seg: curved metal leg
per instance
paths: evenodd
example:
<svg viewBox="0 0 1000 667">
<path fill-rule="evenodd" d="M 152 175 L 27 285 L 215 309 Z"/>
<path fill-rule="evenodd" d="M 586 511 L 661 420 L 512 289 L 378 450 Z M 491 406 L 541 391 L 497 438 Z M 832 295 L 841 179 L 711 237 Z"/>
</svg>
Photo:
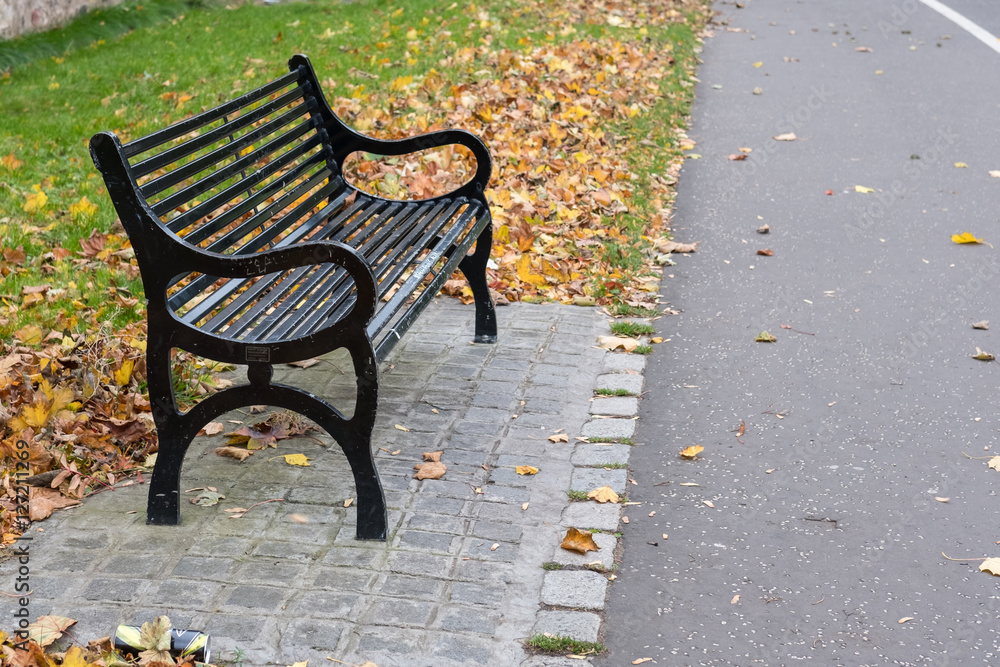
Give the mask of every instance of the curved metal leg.
<svg viewBox="0 0 1000 667">
<path fill-rule="evenodd" d="M 475 343 L 495 343 L 497 338 L 497 324 L 494 304 L 490 295 L 486 275 L 486 269 L 492 244 L 492 225 L 488 224 L 482 231 L 477 239 L 474 253 L 463 258 L 459 264 L 459 268 L 465 276 L 473 293 L 476 312 Z"/>
<path fill-rule="evenodd" d="M 190 441 L 174 399 L 171 377 L 171 365 L 169 345 L 162 341 L 158 341 L 150 346 L 147 352 L 147 379 L 152 413 L 157 429 L 159 446 L 150 484 L 147 502 L 147 524 L 176 525 L 180 522 L 179 481 L 183 459 Z"/>
</svg>

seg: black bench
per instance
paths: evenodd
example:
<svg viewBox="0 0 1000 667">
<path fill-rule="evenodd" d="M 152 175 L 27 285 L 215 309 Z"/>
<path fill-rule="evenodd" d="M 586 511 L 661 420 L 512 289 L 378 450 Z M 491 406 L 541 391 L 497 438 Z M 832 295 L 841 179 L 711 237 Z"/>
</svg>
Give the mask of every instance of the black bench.
<svg viewBox="0 0 1000 667">
<path fill-rule="evenodd" d="M 379 140 L 353 132 L 331 111 L 307 57 L 298 54 L 289 61 L 290 73 L 228 102 L 123 145 L 115 134 L 104 131 L 91 138 L 91 153 L 137 256 L 148 307 L 147 384 L 160 443 L 149 491 L 146 523 L 176 525 L 180 520 L 179 481 L 184 454 L 197 432 L 216 416 L 240 407 L 264 403 L 298 412 L 319 424 L 338 442 L 349 462 L 357 485 L 357 539 L 386 539 L 385 501 L 372 454 L 371 438 L 378 401 L 378 365 L 457 267 L 467 277 L 476 305 L 475 342 L 496 342 L 496 319 L 485 275 L 492 241 L 492 223 L 484 191 L 492 171 L 489 151 L 475 135 L 459 130 L 434 132 L 398 141 Z M 345 182 L 342 164 L 355 151 L 391 157 L 452 144 L 467 146 L 477 160 L 475 176 L 448 195 L 413 201 L 389 200 L 368 194 Z M 271 382 L 273 364 L 305 360 L 342 347 L 351 353 L 357 382 L 356 410 L 349 420 L 328 402 L 303 390 Z M 183 349 L 214 360 L 247 366 L 248 383 L 221 390 L 184 413 L 177 408 L 171 379 L 171 349 Z"/>
</svg>

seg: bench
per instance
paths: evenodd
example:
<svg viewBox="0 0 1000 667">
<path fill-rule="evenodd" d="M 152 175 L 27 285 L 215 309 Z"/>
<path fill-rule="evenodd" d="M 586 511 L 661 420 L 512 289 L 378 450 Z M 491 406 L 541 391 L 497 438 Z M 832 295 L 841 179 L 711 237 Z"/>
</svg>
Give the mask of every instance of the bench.
<svg viewBox="0 0 1000 667">
<path fill-rule="evenodd" d="M 175 525 L 180 521 L 180 472 L 188 444 L 209 421 L 236 408 L 263 403 L 294 411 L 313 420 L 336 440 L 350 464 L 357 490 L 357 538 L 385 540 L 387 520 L 384 497 L 372 454 L 371 439 L 378 402 L 378 365 L 457 267 L 467 279 L 475 302 L 475 343 L 496 342 L 496 319 L 485 273 L 492 242 L 492 223 L 484 191 L 492 171 L 488 148 L 473 134 L 459 130 L 436 131 L 403 140 L 381 141 L 352 131 L 331 111 L 308 58 L 298 54 L 289 61 L 290 73 L 221 105 L 124 144 L 112 132 L 97 133 L 90 142 L 90 151 L 136 254 L 147 302 L 147 386 L 160 444 L 148 494 L 147 523 Z M 448 195 L 409 201 L 386 199 L 361 191 L 344 180 L 343 163 L 354 152 L 395 157 L 445 145 L 465 145 L 477 161 L 473 177 Z M 349 419 L 324 399 L 292 386 L 271 382 L 273 365 L 309 359 L 341 347 L 350 352 L 358 385 L 354 413 Z M 213 393 L 186 412 L 177 409 L 170 370 L 173 349 L 182 349 L 216 361 L 246 366 L 247 382 Z"/>
</svg>

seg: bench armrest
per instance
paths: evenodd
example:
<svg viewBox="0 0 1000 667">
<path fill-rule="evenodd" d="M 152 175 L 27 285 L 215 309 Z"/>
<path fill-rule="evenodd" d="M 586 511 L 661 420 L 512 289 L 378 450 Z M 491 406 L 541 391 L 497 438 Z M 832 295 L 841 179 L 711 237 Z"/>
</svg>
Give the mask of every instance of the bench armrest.
<svg viewBox="0 0 1000 667">
<path fill-rule="evenodd" d="M 463 145 L 472 152 L 476 160 L 477 168 L 473 178 L 451 194 L 461 196 L 481 196 L 488 184 L 492 173 L 492 161 L 489 151 L 483 141 L 473 133 L 458 129 L 437 131 L 397 140 L 383 140 L 353 132 L 352 140 L 334 148 L 337 152 L 335 157 L 340 165 L 349 154 L 359 151 L 380 155 L 393 156 L 404 155 L 428 149 L 449 145 Z"/>
<path fill-rule="evenodd" d="M 191 265 L 184 269 L 224 278 L 251 278 L 301 267 L 332 263 L 344 268 L 353 280 L 357 291 L 357 299 L 354 312 L 366 325 L 374 315 L 377 299 L 376 277 L 364 259 L 356 250 L 340 242 L 332 241 L 313 241 L 246 255 L 226 255 L 194 249 Z"/>
</svg>

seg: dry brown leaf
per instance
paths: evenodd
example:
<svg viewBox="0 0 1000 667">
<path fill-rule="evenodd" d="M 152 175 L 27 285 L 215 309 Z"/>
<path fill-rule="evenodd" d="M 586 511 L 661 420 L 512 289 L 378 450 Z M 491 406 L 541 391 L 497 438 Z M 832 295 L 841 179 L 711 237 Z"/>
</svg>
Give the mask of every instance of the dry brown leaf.
<svg viewBox="0 0 1000 667">
<path fill-rule="evenodd" d="M 216 435 L 220 433 L 224 430 L 224 425 L 219 422 L 209 422 L 204 428 L 203 430 L 205 434 L 211 436 Z"/>
<path fill-rule="evenodd" d="M 797 137 L 794 132 L 787 132 L 789 133 L 784 133 L 774 136 L 773 135 L 773 139 L 779 141 L 796 141 Z"/>
<path fill-rule="evenodd" d="M 66 497 L 56 489 L 41 487 L 29 487 L 29 521 L 40 521 L 48 517 L 54 510 L 79 505 L 79 500 Z"/>
<path fill-rule="evenodd" d="M 237 459 L 238 461 L 242 461 L 251 456 L 253 452 L 249 450 L 236 447 L 224 446 L 225 447 L 220 447 L 213 450 L 217 455 L 231 457 Z"/>
<path fill-rule="evenodd" d="M 559 433 L 550 436 L 549 435 L 547 439 L 551 442 L 555 443 L 564 442 L 568 442 L 570 437 L 565 433 Z"/>
<path fill-rule="evenodd" d="M 764 224 L 762 225 L 756 229 L 756 232 L 760 234 L 767 234 L 770 232 L 770 228 L 768 224 Z"/>
<path fill-rule="evenodd" d="M 714 508 L 715 507 L 713 503 L 711 501 L 707 500 L 702 500 L 703 504 L 704 504 L 710 508 Z"/>
<path fill-rule="evenodd" d="M 982 571 L 988 572 L 994 575 L 1000 576 L 1000 557 L 990 557 L 992 558 L 987 558 L 980 564 L 979 570 Z"/>
<path fill-rule="evenodd" d="M 354 499 L 353 498 L 349 498 L 344 501 L 343 506 L 344 508 L 350 507 L 353 503 Z"/>
<path fill-rule="evenodd" d="M 994 456 L 988 460 L 988 467 L 995 470 L 1000 471 L 1000 456 Z"/>
<path fill-rule="evenodd" d="M 319 359 L 313 358 L 305 360 L 290 362 L 286 365 L 296 367 L 303 369 L 306 369 L 311 367 L 320 363 Z"/>
<path fill-rule="evenodd" d="M 664 241 L 657 244 L 657 249 L 662 253 L 689 253 L 696 252 L 697 246 L 700 241 L 688 244 L 684 243 L 680 243 L 673 241 Z"/>
<path fill-rule="evenodd" d="M 739 602 L 740 598 L 740 595 L 738 594 L 731 599 L 731 604 L 735 604 Z"/>
<path fill-rule="evenodd" d="M 394 427 L 398 430 L 406 432 L 410 432 L 410 429 L 399 424 L 395 424 Z"/>
<path fill-rule="evenodd" d="M 443 453 L 443 450 L 439 451 L 429 452 L 423 452 L 422 455 L 423 461 L 428 462 L 440 462 L 441 457 Z"/>
<path fill-rule="evenodd" d="M 567 532 L 561 544 L 561 548 L 583 554 L 585 554 L 590 551 L 596 551 L 600 549 L 594 540 L 592 534 L 588 532 L 582 532 L 571 526 Z"/>
<path fill-rule="evenodd" d="M 627 516 L 622 516 L 622 520 L 621 518 L 622 523 L 627 524 L 629 524 L 629 517 Z"/>
<path fill-rule="evenodd" d="M 292 513 L 287 515 L 287 518 L 296 523 L 301 524 L 305 524 L 309 523 L 309 518 L 305 515 L 297 513 Z"/>
<path fill-rule="evenodd" d="M 697 458 L 697 455 L 705 449 L 702 445 L 693 445 L 683 449 L 680 453 L 680 457 L 689 460 L 693 460 Z"/>
<path fill-rule="evenodd" d="M 641 658 L 634 660 L 633 660 L 631 664 L 636 665 L 642 664 L 654 660 L 650 657 L 644 657 L 646 658 Z"/>
<path fill-rule="evenodd" d="M 774 251 L 770 249 L 758 249 L 756 252 L 757 255 L 764 256 L 772 256 L 774 255 Z"/>
<path fill-rule="evenodd" d="M 522 465 L 520 466 L 516 466 L 515 470 L 517 474 L 522 475 L 533 475 L 537 473 L 539 469 L 537 467 L 526 465 Z"/>
<path fill-rule="evenodd" d="M 916 617 L 902 617 L 904 618 L 900 618 L 897 622 L 898 624 L 902 624 L 912 620 Z"/>
<path fill-rule="evenodd" d="M 971 324 L 973 329 L 988 330 L 989 328 L 989 320 L 985 320 Z"/>
<path fill-rule="evenodd" d="M 975 359 L 985 361 L 993 361 L 995 358 L 993 354 L 986 352 L 982 351 L 980 348 L 976 347 L 976 354 L 972 355 L 972 358 Z"/>
<path fill-rule="evenodd" d="M 620 499 L 617 493 L 609 486 L 603 486 L 592 490 L 588 494 L 588 498 L 596 501 L 600 503 L 608 503 L 606 502 L 618 503 Z"/>
<path fill-rule="evenodd" d="M 445 473 L 448 467 L 444 464 L 439 462 L 425 462 L 427 463 L 418 464 L 413 467 L 417 470 L 414 477 L 420 480 L 429 479 L 440 479 Z"/>
<path fill-rule="evenodd" d="M 614 351 L 620 349 L 626 352 L 632 352 L 640 343 L 637 339 L 625 337 L 607 336 L 598 336 L 597 341 L 599 348 Z"/>
</svg>

